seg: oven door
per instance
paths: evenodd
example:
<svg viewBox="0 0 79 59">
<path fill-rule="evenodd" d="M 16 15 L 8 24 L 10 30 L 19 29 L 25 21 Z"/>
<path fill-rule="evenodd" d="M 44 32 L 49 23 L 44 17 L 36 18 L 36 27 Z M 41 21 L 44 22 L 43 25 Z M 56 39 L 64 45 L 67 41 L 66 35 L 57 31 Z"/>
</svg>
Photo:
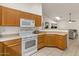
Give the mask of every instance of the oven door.
<svg viewBox="0 0 79 59">
<path fill-rule="evenodd" d="M 22 55 L 26 55 L 27 56 L 31 55 L 37 51 L 37 37 L 35 36 L 31 37 L 29 37 L 23 38 L 22 43 Z"/>
</svg>

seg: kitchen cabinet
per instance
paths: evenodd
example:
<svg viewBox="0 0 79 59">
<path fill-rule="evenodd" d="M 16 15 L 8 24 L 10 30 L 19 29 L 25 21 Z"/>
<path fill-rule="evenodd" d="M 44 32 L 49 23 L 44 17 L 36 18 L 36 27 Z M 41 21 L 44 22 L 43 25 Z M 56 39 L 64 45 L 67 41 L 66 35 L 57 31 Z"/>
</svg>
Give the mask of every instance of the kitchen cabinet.
<svg viewBox="0 0 79 59">
<path fill-rule="evenodd" d="M 56 35 L 55 39 L 56 37 L 56 46 L 61 49 L 63 49 L 63 50 L 67 48 L 67 35 Z"/>
<path fill-rule="evenodd" d="M 52 34 L 46 34 L 45 45 L 48 46 L 56 46 L 56 35 Z"/>
<path fill-rule="evenodd" d="M 40 27 L 41 26 L 42 18 L 42 17 L 38 15 L 34 15 L 35 25 L 36 27 Z"/>
<path fill-rule="evenodd" d="M 48 34 L 46 35 L 45 44 L 47 46 L 56 47 L 62 49 L 63 50 L 67 48 L 67 35 L 62 35 L 52 34 Z"/>
<path fill-rule="evenodd" d="M 21 56 L 21 39 L 16 39 L 12 40 L 3 42 L 4 44 L 4 56 Z"/>
<path fill-rule="evenodd" d="M 1 14 L 0 19 L 1 17 L 0 22 L 1 20 L 0 25 L 3 26 L 19 26 L 20 21 L 20 17 L 19 16 L 20 12 L 16 10 L 4 7 L 0 7 L 1 11 L 0 9 L 0 16 Z"/>
<path fill-rule="evenodd" d="M 40 49 L 44 47 L 45 47 L 45 34 L 41 35 L 38 35 L 38 46 L 37 44 L 38 48 L 39 49 Z"/>
<path fill-rule="evenodd" d="M 0 6 L 0 26 L 2 22 L 2 8 Z"/>
<path fill-rule="evenodd" d="M 40 27 L 41 25 L 41 16 L 39 15 L 34 14 L 26 12 L 21 11 L 14 9 L 9 8 L 1 6 L 0 7 L 0 26 L 20 26 L 20 19 L 23 18 L 27 20 L 27 19 L 32 20 L 36 21 L 35 22 L 35 26 L 37 27 Z"/>
<path fill-rule="evenodd" d="M 20 18 L 23 18 L 27 20 L 27 19 L 31 20 L 35 20 L 33 18 L 33 14 L 25 12 L 20 12 Z"/>
<path fill-rule="evenodd" d="M 0 42 L 0 56 L 3 56 L 3 44 L 4 43 Z"/>
</svg>

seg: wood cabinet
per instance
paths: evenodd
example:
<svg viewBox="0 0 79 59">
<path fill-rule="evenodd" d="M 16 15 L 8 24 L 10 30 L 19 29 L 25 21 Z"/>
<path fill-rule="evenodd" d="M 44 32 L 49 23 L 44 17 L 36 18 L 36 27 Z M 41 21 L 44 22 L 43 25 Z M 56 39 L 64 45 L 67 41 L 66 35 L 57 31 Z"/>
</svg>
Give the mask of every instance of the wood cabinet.
<svg viewBox="0 0 79 59">
<path fill-rule="evenodd" d="M 44 47 L 45 47 L 45 35 L 38 35 L 38 49 L 40 49 Z"/>
<path fill-rule="evenodd" d="M 0 5 L 0 26 L 2 23 L 2 9 Z"/>
<path fill-rule="evenodd" d="M 25 12 L 20 12 L 20 18 L 23 18 L 27 20 L 27 19 L 31 20 L 35 20 L 32 18 L 34 17 L 33 14 Z"/>
<path fill-rule="evenodd" d="M 41 25 L 41 16 L 39 15 L 34 14 L 30 13 L 17 10 L 5 7 L 1 6 L 0 7 L 0 26 L 20 26 L 20 19 L 23 18 L 27 20 L 27 19 L 32 20 L 36 21 L 35 22 L 35 26 L 37 27 L 40 27 Z"/>
<path fill-rule="evenodd" d="M 40 49 L 44 47 L 54 47 L 59 48 L 63 50 L 67 48 L 67 35 L 63 35 L 53 34 L 45 34 L 43 35 L 39 35 L 38 38 L 38 49 Z"/>
<path fill-rule="evenodd" d="M 40 27 L 42 22 L 42 17 L 38 15 L 34 15 L 35 25 L 36 27 Z"/>
<path fill-rule="evenodd" d="M 3 42 L 4 44 L 4 56 L 21 56 L 21 39 L 16 39 L 12 40 Z"/>
<path fill-rule="evenodd" d="M 51 34 L 47 34 L 46 36 L 45 43 L 46 46 L 56 46 L 56 35 Z"/>
<path fill-rule="evenodd" d="M 46 35 L 45 44 L 47 46 L 51 46 L 56 47 L 62 49 L 66 49 L 67 47 L 67 35 L 62 35 L 52 34 L 48 34 Z"/>
<path fill-rule="evenodd" d="M 67 35 L 56 35 L 55 39 L 56 37 L 56 46 L 61 49 L 66 49 L 67 47 Z"/>
<path fill-rule="evenodd" d="M 20 17 L 19 16 L 20 12 L 16 10 L 4 7 L 0 7 L 2 11 L 1 10 L 2 15 L 1 13 L 1 19 L 0 19 L 2 27 L 3 26 L 19 26 L 20 21 Z"/>
<path fill-rule="evenodd" d="M 4 43 L 0 42 L 0 56 L 3 56 L 3 44 Z"/>
</svg>

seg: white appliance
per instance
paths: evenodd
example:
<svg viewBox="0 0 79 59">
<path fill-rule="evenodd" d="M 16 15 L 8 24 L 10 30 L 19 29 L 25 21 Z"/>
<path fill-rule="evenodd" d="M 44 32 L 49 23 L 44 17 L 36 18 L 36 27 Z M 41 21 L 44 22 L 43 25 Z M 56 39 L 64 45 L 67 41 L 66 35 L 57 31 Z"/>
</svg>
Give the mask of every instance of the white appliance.
<svg viewBox="0 0 79 59">
<path fill-rule="evenodd" d="M 34 27 L 35 25 L 35 21 L 34 20 L 21 18 L 20 21 L 20 27 Z"/>
<path fill-rule="evenodd" d="M 22 38 L 22 55 L 25 56 L 29 56 L 35 53 L 36 51 L 37 53 L 37 36 L 28 36 L 30 37 L 26 37 Z"/>
<path fill-rule="evenodd" d="M 34 53 L 37 52 L 37 35 L 36 34 L 33 34 L 33 32 L 35 30 L 34 23 L 32 23 L 33 21 L 30 21 L 28 20 L 26 21 L 23 19 L 23 21 L 21 22 L 21 27 L 20 27 L 20 30 L 19 33 L 21 38 L 22 38 L 22 54 L 23 56 L 29 56 L 32 55 Z M 29 22 L 30 24 L 24 24 Z M 22 23 L 24 23 L 22 24 Z M 25 22 L 24 22 L 25 21 Z"/>
</svg>

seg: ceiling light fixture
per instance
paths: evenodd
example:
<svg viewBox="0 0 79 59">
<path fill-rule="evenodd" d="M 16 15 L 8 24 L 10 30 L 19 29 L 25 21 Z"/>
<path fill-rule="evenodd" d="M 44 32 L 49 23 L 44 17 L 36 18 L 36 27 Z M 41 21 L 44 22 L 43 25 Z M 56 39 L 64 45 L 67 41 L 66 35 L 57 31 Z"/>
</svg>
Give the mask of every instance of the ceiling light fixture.
<svg viewBox="0 0 79 59">
<path fill-rule="evenodd" d="M 69 23 L 76 22 L 75 20 L 71 20 L 71 13 L 69 13 Z"/>
<path fill-rule="evenodd" d="M 58 17 L 54 17 L 58 20 L 60 20 L 62 18 Z"/>
</svg>

